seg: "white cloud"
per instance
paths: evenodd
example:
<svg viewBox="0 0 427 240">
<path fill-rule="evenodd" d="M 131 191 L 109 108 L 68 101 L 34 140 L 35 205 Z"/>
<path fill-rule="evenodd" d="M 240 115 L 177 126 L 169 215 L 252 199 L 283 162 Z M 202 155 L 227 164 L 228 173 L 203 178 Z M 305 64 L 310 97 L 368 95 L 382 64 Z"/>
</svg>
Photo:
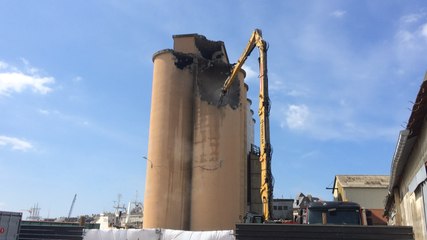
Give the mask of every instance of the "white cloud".
<svg viewBox="0 0 427 240">
<path fill-rule="evenodd" d="M 8 64 L 0 61 L 0 95 L 10 96 L 13 93 L 20 93 L 27 89 L 30 89 L 34 92 L 40 94 L 46 94 L 52 91 L 52 88 L 47 85 L 55 83 L 55 78 L 49 76 L 47 77 L 39 76 L 38 74 L 39 70 L 37 68 L 31 67 L 27 60 L 22 59 L 25 65 L 25 71 L 20 71 L 15 67 Z"/>
<path fill-rule="evenodd" d="M 0 61 L 0 70 L 3 69 L 7 69 L 9 66 L 7 63 Z"/>
<path fill-rule="evenodd" d="M 35 93 L 46 94 L 52 90 L 51 88 L 45 85 L 55 82 L 52 77 L 40 77 L 28 75 L 21 73 L 8 72 L 10 73 L 0 73 L 0 95 L 9 95 L 13 92 L 19 93 L 28 88 L 31 88 Z"/>
<path fill-rule="evenodd" d="M 423 67 L 421 66 L 424 61 L 424 57 L 427 53 L 427 19 L 426 14 L 421 16 L 416 19 L 413 17 L 401 17 L 395 36 L 393 49 L 400 69 L 404 71 L 404 72 L 409 69 L 416 69 L 415 66 Z M 412 19 L 414 20 L 407 20 Z"/>
<path fill-rule="evenodd" d="M 426 19 L 427 13 L 422 12 L 420 13 L 415 13 L 406 15 L 401 17 L 400 20 L 398 30 L 395 36 L 397 40 L 398 47 L 402 48 L 421 49 L 425 48 L 425 42 L 420 42 L 421 39 L 427 40 L 427 24 Z"/>
<path fill-rule="evenodd" d="M 50 111 L 48 110 L 42 109 L 38 109 L 38 112 L 43 115 L 50 115 Z"/>
<path fill-rule="evenodd" d="M 272 92 L 277 92 L 281 91 L 285 89 L 285 86 L 283 82 L 277 79 L 271 79 L 273 80 L 269 81 L 269 90 L 270 88 Z"/>
<path fill-rule="evenodd" d="M 406 30 L 401 30 L 397 32 L 396 37 L 399 42 L 403 44 L 409 45 L 415 38 L 415 37 L 413 33 Z"/>
<path fill-rule="evenodd" d="M 281 128 L 287 128 L 295 132 L 303 133 L 312 138 L 320 140 L 329 140 L 334 139 L 338 140 L 355 141 L 363 139 L 379 138 L 394 139 L 396 134 L 400 130 L 395 127 L 383 126 L 376 125 L 356 118 L 357 111 L 356 113 L 354 109 L 348 107 L 348 103 L 343 100 L 332 106 L 326 106 L 318 105 L 310 107 L 304 104 L 296 105 L 290 105 L 285 108 L 279 118 Z"/>
<path fill-rule="evenodd" d="M 39 69 L 32 66 L 27 59 L 23 58 L 21 58 L 21 61 L 24 63 L 26 71 L 27 72 L 31 74 L 37 74 L 39 71 Z"/>
<path fill-rule="evenodd" d="M 419 21 L 424 18 L 427 14 L 427 12 L 423 9 L 416 13 L 412 13 L 405 15 L 400 18 L 400 21 L 405 24 L 410 24 L 415 23 Z"/>
<path fill-rule="evenodd" d="M 425 23 L 421 28 L 421 34 L 427 41 L 427 23 Z"/>
<path fill-rule="evenodd" d="M 37 111 L 38 113 L 47 117 L 59 119 L 59 120 L 77 125 L 86 127 L 91 126 L 91 122 L 85 119 L 78 116 L 77 116 L 66 114 L 57 110 L 53 109 L 50 110 L 46 109 L 37 109 Z"/>
<path fill-rule="evenodd" d="M 344 17 L 345 13 L 346 15 L 346 11 L 342 10 L 335 10 L 335 11 L 331 13 L 331 15 L 337 18 L 341 18 Z"/>
<path fill-rule="evenodd" d="M 288 93 L 290 95 L 288 96 L 296 97 L 300 96 L 302 93 L 294 89 L 292 90 Z"/>
<path fill-rule="evenodd" d="M 83 79 L 81 76 L 77 76 L 75 77 L 71 80 L 75 83 L 81 82 Z"/>
<path fill-rule="evenodd" d="M 308 107 L 305 105 L 289 105 L 287 110 L 286 113 L 286 122 L 287 126 L 291 129 L 304 129 L 306 126 L 307 120 L 310 114 Z M 283 123 L 282 126 L 283 128 Z"/>
<path fill-rule="evenodd" d="M 11 147 L 12 150 L 26 151 L 32 149 L 33 147 L 31 143 L 27 141 L 13 137 L 3 136 L 0 135 L 0 147 Z"/>
<path fill-rule="evenodd" d="M 253 68 L 247 65 L 243 65 L 245 66 L 243 68 L 246 73 L 246 78 L 244 78 L 248 81 L 252 81 L 256 79 L 257 77 L 258 79 L 258 74 L 257 72 L 253 70 Z"/>
<path fill-rule="evenodd" d="M 277 109 L 278 105 L 282 104 L 281 111 L 272 110 L 272 114 L 282 128 L 316 139 L 354 141 L 369 139 L 382 139 L 395 140 L 396 134 L 399 130 L 400 117 L 396 117 L 395 112 L 401 112 L 401 107 L 391 110 L 390 105 L 397 103 L 398 97 L 389 98 L 394 102 L 389 101 L 385 102 L 377 97 L 385 87 L 391 92 L 401 93 L 401 90 L 394 90 L 395 86 L 407 86 L 417 80 L 402 77 L 403 74 L 408 74 L 421 66 L 427 52 L 427 15 L 418 14 L 400 18 L 400 22 L 383 31 L 385 38 L 376 39 L 365 45 L 365 38 L 359 48 L 353 48 L 356 41 L 341 32 L 337 32 L 334 28 L 324 31 L 331 22 L 322 20 L 320 14 L 324 15 L 324 11 L 320 11 L 314 17 L 320 21 L 306 22 L 300 26 L 295 34 L 288 34 L 293 37 L 290 42 L 298 53 L 297 64 L 286 60 L 287 68 L 282 75 L 285 84 L 286 96 L 273 95 L 273 108 Z M 344 17 L 351 14 L 341 11 L 336 11 L 329 16 Z M 386 122 L 383 117 L 391 112 L 394 120 Z M 290 102 L 298 107 L 292 108 L 284 104 Z M 306 66 L 301 66 L 301 58 Z M 301 103 L 305 104 L 306 108 L 301 108 Z M 334 25 L 340 30 L 341 25 Z M 288 98 L 295 96 L 299 98 Z"/>
</svg>

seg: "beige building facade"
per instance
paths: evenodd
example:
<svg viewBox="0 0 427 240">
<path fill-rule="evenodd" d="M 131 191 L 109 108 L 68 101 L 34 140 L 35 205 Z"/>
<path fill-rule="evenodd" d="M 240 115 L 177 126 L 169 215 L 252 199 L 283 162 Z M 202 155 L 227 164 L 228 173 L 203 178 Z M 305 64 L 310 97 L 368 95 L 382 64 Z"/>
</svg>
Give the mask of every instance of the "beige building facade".
<svg viewBox="0 0 427 240">
<path fill-rule="evenodd" d="M 387 221 L 384 216 L 384 210 L 385 200 L 388 193 L 388 185 L 390 177 L 387 175 L 336 175 L 334 182 L 333 193 L 335 201 L 345 201 L 358 203 L 366 214 L 366 225 L 386 225 Z"/>
<path fill-rule="evenodd" d="M 348 201 L 355 202 L 361 205 L 361 207 L 371 209 L 383 209 L 385 199 L 388 193 L 389 175 L 338 175 L 335 177 L 333 191 L 334 201 Z"/>
</svg>

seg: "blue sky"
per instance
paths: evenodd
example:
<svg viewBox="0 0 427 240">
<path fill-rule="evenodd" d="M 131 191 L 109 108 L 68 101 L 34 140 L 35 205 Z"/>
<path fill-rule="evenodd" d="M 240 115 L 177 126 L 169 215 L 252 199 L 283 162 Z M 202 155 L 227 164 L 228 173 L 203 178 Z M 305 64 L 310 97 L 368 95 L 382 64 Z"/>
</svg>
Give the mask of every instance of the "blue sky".
<svg viewBox="0 0 427 240">
<path fill-rule="evenodd" d="M 152 54 L 159 50 L 173 47 L 172 34 L 199 33 L 212 40 L 224 40 L 230 60 L 235 63 L 255 27 L 262 29 L 264 38 L 270 43 L 268 60 L 271 101 L 271 139 L 273 147 L 273 173 L 275 177 L 274 197 L 292 198 L 299 192 L 310 193 L 325 199 L 331 199 L 330 187 L 336 174 L 389 174 L 390 165 L 399 131 L 406 125 L 416 94 L 427 69 L 427 4 L 423 1 L 198 1 L 138 1 L 134 0 L 80 1 L 0 1 L 0 180 L 2 184 L 0 196 L 0 210 L 17 211 L 26 210 L 38 202 L 42 217 L 67 216 L 73 196 L 77 194 L 73 215 L 89 214 L 110 211 L 119 193 L 123 202 L 143 199 L 148 135 L 152 76 Z M 248 73 L 249 95 L 257 106 L 258 87 L 256 54 L 254 53 L 244 66 Z"/>
</svg>

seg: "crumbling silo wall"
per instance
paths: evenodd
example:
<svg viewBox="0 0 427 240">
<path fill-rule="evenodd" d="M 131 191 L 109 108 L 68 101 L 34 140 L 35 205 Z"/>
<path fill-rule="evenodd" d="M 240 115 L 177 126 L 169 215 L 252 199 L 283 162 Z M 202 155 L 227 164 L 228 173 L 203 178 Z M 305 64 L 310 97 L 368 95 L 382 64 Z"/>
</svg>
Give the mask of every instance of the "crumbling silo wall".
<svg viewBox="0 0 427 240">
<path fill-rule="evenodd" d="M 189 225 L 191 170 L 193 126 L 193 77 L 191 71 L 191 59 L 181 54 L 168 50 L 157 53 L 153 58 L 154 64 L 151 111 L 146 180 L 146 189 L 144 197 L 144 228 L 188 229 Z"/>
<path fill-rule="evenodd" d="M 221 107 L 209 103 L 204 95 L 205 85 L 215 85 L 219 82 L 219 90 L 227 75 L 221 69 L 221 65 L 215 65 L 199 74 L 197 81 L 197 92 L 195 100 L 193 159 L 191 217 L 191 230 L 206 230 L 233 229 L 236 223 L 241 222 L 245 212 L 246 194 L 246 143 L 245 139 L 246 133 L 246 89 L 243 85 L 243 74 L 239 75 L 229 92 L 228 104 Z"/>
</svg>

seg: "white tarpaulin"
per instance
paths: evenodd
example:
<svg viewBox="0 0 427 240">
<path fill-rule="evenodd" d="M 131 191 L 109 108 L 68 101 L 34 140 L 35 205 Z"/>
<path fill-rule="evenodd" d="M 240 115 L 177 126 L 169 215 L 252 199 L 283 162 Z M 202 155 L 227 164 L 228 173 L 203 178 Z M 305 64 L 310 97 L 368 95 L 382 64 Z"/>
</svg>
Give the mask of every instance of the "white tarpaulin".
<svg viewBox="0 0 427 240">
<path fill-rule="evenodd" d="M 116 229 L 112 230 L 86 230 L 83 240 L 235 240 L 232 230 L 216 231 L 184 231 L 180 230 L 160 229 L 129 229 L 125 230 L 121 229 Z"/>
<path fill-rule="evenodd" d="M 218 231 L 191 231 L 171 230 L 167 229 L 162 231 L 163 237 L 160 239 L 165 240 L 200 240 L 235 240 L 235 238 L 232 230 Z"/>
<path fill-rule="evenodd" d="M 147 239 L 153 240 L 160 239 L 158 233 L 156 233 L 156 229 L 132 229 L 124 230 L 120 229 L 108 230 L 97 230 L 91 229 L 93 230 L 89 230 L 85 231 L 84 237 L 83 240 L 143 240 Z"/>
</svg>

